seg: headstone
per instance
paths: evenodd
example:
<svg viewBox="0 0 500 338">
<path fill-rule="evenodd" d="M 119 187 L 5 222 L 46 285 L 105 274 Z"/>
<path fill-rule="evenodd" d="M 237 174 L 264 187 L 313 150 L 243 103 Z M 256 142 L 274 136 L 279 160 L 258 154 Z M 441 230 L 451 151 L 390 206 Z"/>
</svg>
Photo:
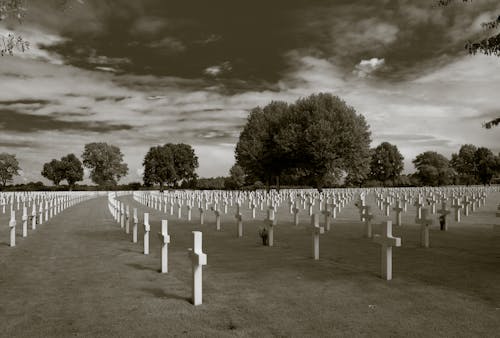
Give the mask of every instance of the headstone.
<svg viewBox="0 0 500 338">
<path fill-rule="evenodd" d="M 319 238 L 320 234 L 324 234 L 324 227 L 320 227 L 319 224 L 319 218 L 317 214 L 313 214 L 311 217 L 312 239 L 312 251 L 314 260 L 319 260 Z"/>
<path fill-rule="evenodd" d="M 22 237 L 27 237 L 28 235 L 28 216 L 26 204 L 25 206 L 23 201 L 23 205 L 22 224 Z"/>
<path fill-rule="evenodd" d="M 371 238 L 373 237 L 372 222 L 374 218 L 374 216 L 371 212 L 370 214 L 370 206 L 365 206 L 366 210 L 365 208 L 366 212 L 364 216 L 363 215 L 365 226 L 365 234 L 367 238 Z"/>
<path fill-rule="evenodd" d="M 266 222 L 268 235 L 268 246 L 273 246 L 274 240 L 274 225 L 275 219 L 274 210 L 270 208 L 267 211 L 267 218 Z"/>
<path fill-rule="evenodd" d="M 404 209 L 402 208 L 399 200 L 398 200 L 395 207 L 393 207 L 393 211 L 397 212 L 396 213 L 396 225 L 398 226 L 402 226 L 401 215 Z"/>
<path fill-rule="evenodd" d="M 198 231 L 193 231 L 193 248 L 189 250 L 189 256 L 191 260 L 192 264 L 193 277 L 192 298 L 193 305 L 197 306 L 202 304 L 202 266 L 207 265 L 207 255 L 202 252 L 202 232 Z"/>
<path fill-rule="evenodd" d="M 162 244 L 161 249 L 161 273 L 167 273 L 168 271 L 168 245 L 170 242 L 170 237 L 168 233 L 168 221 L 166 220 L 162 220 L 162 231 L 158 233 L 158 235 Z"/>
<path fill-rule="evenodd" d="M 428 214 L 428 209 L 424 208 L 421 210 L 421 214 L 422 218 L 418 219 L 417 217 L 415 220 L 416 223 L 421 225 L 421 245 L 426 248 L 430 247 L 429 246 L 429 227 L 433 224 L 433 220 L 427 218 Z"/>
<path fill-rule="evenodd" d="M 401 239 L 396 237 L 392 236 L 392 220 L 388 220 L 382 224 L 382 235 L 375 235 L 373 241 L 376 243 L 381 245 L 381 272 L 382 278 L 388 280 L 392 280 L 392 246 L 401 247 Z"/>
<path fill-rule="evenodd" d="M 447 231 L 448 228 L 447 223 L 448 223 L 447 218 L 448 214 L 450 214 L 450 212 L 447 208 L 446 210 L 446 202 L 443 198 L 441 208 L 436 212 L 440 215 L 439 217 L 440 227 L 441 231 Z"/>
<path fill-rule="evenodd" d="M 203 225 L 204 223 L 204 209 L 201 207 L 199 207 L 200 219 L 200 225 Z"/>
<path fill-rule="evenodd" d="M 242 215 L 240 212 L 239 214 L 235 216 L 235 217 L 237 221 L 237 237 L 242 237 L 243 235 L 243 230 Z"/>
<path fill-rule="evenodd" d="M 137 243 L 138 229 L 138 221 L 137 208 L 134 208 L 133 211 L 133 223 L 132 240 L 133 243 Z"/>
<path fill-rule="evenodd" d="M 221 230 L 221 216 L 219 210 L 214 210 L 214 212 L 216 219 L 216 230 L 219 231 Z"/>
<path fill-rule="evenodd" d="M 125 214 L 125 233 L 128 234 L 129 234 L 130 226 L 130 209 L 129 205 L 126 205 Z"/>
<path fill-rule="evenodd" d="M 15 247 L 16 243 L 16 227 L 15 212 L 12 208 L 11 211 L 9 224 L 10 232 L 10 245 L 11 247 Z"/>
<path fill-rule="evenodd" d="M 149 234 L 150 230 L 149 217 L 149 213 L 144 213 L 144 254 L 147 255 L 149 254 Z"/>
<path fill-rule="evenodd" d="M 459 199 L 456 199 L 454 203 L 451 207 L 455 209 L 454 216 L 455 216 L 455 220 L 456 222 L 460 222 L 462 220 L 460 219 L 462 206 L 459 202 Z"/>
</svg>

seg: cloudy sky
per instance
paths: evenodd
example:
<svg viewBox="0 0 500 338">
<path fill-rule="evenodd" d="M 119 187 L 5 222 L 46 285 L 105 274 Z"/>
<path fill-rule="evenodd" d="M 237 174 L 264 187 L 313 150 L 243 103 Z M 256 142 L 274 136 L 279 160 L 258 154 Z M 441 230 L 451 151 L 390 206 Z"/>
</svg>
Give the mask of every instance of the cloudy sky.
<svg viewBox="0 0 500 338">
<path fill-rule="evenodd" d="M 482 122 L 499 115 L 500 58 L 466 55 L 464 44 L 482 33 L 480 23 L 497 17 L 500 12 L 500 2 L 476 0 L 471 4 L 457 4 L 445 9 L 435 8 L 433 0 L 402 0 L 318 1 L 310 0 L 236 1 L 232 0 L 134 1 L 71 0 L 62 8 L 60 0 L 28 0 L 24 22 L 0 21 L 0 34 L 5 35 L 13 30 L 32 43 L 30 51 L 0 58 L 0 152 L 15 153 L 24 172 L 21 180 L 42 180 L 40 173 L 43 163 L 72 152 L 80 157 L 85 143 L 103 141 L 120 146 L 130 169 L 129 175 L 122 181 L 141 181 L 142 160 L 149 147 L 168 142 L 186 142 L 194 147 L 200 162 L 198 173 L 203 177 L 226 175 L 234 160 L 234 146 L 250 109 L 274 100 L 292 101 L 315 92 L 330 92 L 341 97 L 366 117 L 372 131 L 373 147 L 386 140 L 397 145 L 405 158 L 405 172 L 413 172 L 412 159 L 420 152 L 434 150 L 449 156 L 466 142 L 488 147 L 496 153 L 500 152 L 500 128 L 488 130 L 481 127 Z"/>
</svg>

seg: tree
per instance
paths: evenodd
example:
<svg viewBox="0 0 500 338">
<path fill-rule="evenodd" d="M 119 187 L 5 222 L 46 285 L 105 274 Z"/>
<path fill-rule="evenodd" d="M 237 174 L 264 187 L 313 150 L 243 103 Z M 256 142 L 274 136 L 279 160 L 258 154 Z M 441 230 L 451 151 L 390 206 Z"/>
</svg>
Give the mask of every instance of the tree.
<svg viewBox="0 0 500 338">
<path fill-rule="evenodd" d="M 363 116 L 356 114 L 355 110 L 339 98 L 330 94 L 320 93 L 301 99 L 290 105 L 284 102 L 272 102 L 262 109 L 258 107 L 253 109 L 241 134 L 235 152 L 236 161 L 248 175 L 250 181 L 260 180 L 269 183 L 275 177 L 279 188 L 279 179 L 282 174 L 295 170 L 303 175 L 303 179 L 320 188 L 324 185 L 327 178 L 337 177 L 339 171 L 349 174 L 356 183 L 366 178 L 369 170 L 369 154 L 370 132 Z"/>
<path fill-rule="evenodd" d="M 43 169 L 41 173 L 41 175 L 54 183 L 57 187 L 64 178 L 64 170 L 63 165 L 60 160 L 53 159 L 49 162 L 44 164 Z"/>
<path fill-rule="evenodd" d="M 20 167 L 15 154 L 0 153 L 0 180 L 2 183 L 3 188 L 5 188 L 7 183 L 12 181 L 14 175 L 19 175 Z"/>
<path fill-rule="evenodd" d="M 176 144 L 168 143 L 162 146 L 151 147 L 145 157 L 143 162 L 144 170 L 144 174 L 143 178 L 146 185 L 160 184 L 160 191 L 163 191 L 164 185 L 175 186 L 181 181 L 185 181 L 192 180 L 196 178 L 195 170 L 198 166 L 198 159 L 194 152 L 193 148 L 189 145 L 185 144 Z"/>
<path fill-rule="evenodd" d="M 25 17 L 28 10 L 28 0 L 0 0 L 0 21 L 16 21 L 21 24 Z M 29 49 L 30 45 L 29 41 L 26 41 L 22 36 L 15 33 L 10 33 L 5 36 L 0 34 L 0 56 L 9 55 L 13 55 L 15 50 L 18 51 L 23 52 Z M 63 10 L 70 7 L 70 2 L 74 2 L 71 0 L 54 0 L 57 8 Z M 83 4 L 85 0 L 76 0 L 78 3 Z"/>
<path fill-rule="evenodd" d="M 461 146 L 461 147 L 457 155 L 455 152 L 452 156 L 450 163 L 451 167 L 457 172 L 458 176 L 458 181 L 460 184 L 464 184 L 468 185 L 477 183 L 477 170 L 476 165 L 475 154 L 477 150 L 477 147 L 471 144 L 466 144 Z"/>
<path fill-rule="evenodd" d="M 493 177 L 498 171 L 498 160 L 492 152 L 488 149 L 484 147 L 479 147 L 474 155 L 474 159 L 477 167 L 477 176 L 480 183 L 485 184 L 490 184 Z"/>
<path fill-rule="evenodd" d="M 370 174 L 371 178 L 382 182 L 389 181 L 394 181 L 400 175 L 404 168 L 403 157 L 396 146 L 386 142 L 384 142 L 371 151 Z"/>
<path fill-rule="evenodd" d="M 448 159 L 442 155 L 432 151 L 428 151 L 417 155 L 413 162 L 417 170 L 416 175 L 423 185 L 433 186 L 446 185 L 450 184 L 454 173 L 452 169 L 450 168 Z"/>
<path fill-rule="evenodd" d="M 240 165 L 236 164 L 231 167 L 231 168 L 229 172 L 230 176 L 225 180 L 225 188 L 233 190 L 238 189 L 239 189 L 244 186 L 245 182 L 245 173 L 243 169 Z"/>
<path fill-rule="evenodd" d="M 0 156 L 0 181 L 2 182 L 2 186 L 5 188 L 6 184 L 13 181 L 13 176 L 19 175 L 19 170 L 21 170 L 15 154 L 1 153 Z"/>
<path fill-rule="evenodd" d="M 63 169 L 63 177 L 68 183 L 70 192 L 72 190 L 76 182 L 83 180 L 84 172 L 82 162 L 72 153 L 61 158 L 61 162 Z"/>
<path fill-rule="evenodd" d="M 90 170 L 90 177 L 93 182 L 101 186 L 115 186 L 120 179 L 128 173 L 128 167 L 126 163 L 123 163 L 123 155 L 118 147 L 102 142 L 98 143 L 92 143 L 86 144 L 82 155 L 83 161 L 83 165 Z"/>
</svg>

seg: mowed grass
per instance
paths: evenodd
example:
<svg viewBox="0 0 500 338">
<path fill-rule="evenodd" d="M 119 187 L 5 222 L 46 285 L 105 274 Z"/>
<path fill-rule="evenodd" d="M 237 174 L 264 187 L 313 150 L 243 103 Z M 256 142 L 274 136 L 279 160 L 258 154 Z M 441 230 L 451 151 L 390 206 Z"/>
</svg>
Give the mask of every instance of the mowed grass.
<svg viewBox="0 0 500 338">
<path fill-rule="evenodd" d="M 198 208 L 193 208 L 192 221 L 187 223 L 185 209 L 182 219 L 154 210 L 137 203 L 128 195 L 119 199 L 140 210 L 139 243 L 133 244 L 109 213 L 105 197 L 88 201 L 64 211 L 24 239 L 20 238 L 21 230 L 18 226 L 17 248 L 8 248 L 8 215 L 0 215 L 0 335 L 25 337 L 30 336 L 117 336 L 121 337 L 190 336 L 256 336 L 307 337 L 330 336 L 409 336 L 498 337 L 500 330 L 500 236 L 492 231 L 492 225 L 500 223 L 495 216 L 496 205 L 500 202 L 500 193 L 492 193 L 484 206 L 458 224 L 452 221 L 446 233 L 434 226 L 430 235 L 431 248 L 425 249 L 419 246 L 419 227 L 414 224 L 415 210 L 412 206 L 403 217 L 403 227 L 393 227 L 394 235 L 402 238 L 402 248 L 393 248 L 393 281 L 380 279 L 380 247 L 363 236 L 364 228 L 352 201 L 332 224 L 332 230 L 320 237 L 320 261 L 312 260 L 310 221 L 305 210 L 301 210 L 301 225 L 294 227 L 286 202 L 279 208 L 274 247 L 264 247 L 257 233 L 266 212 L 258 210 L 255 221 L 244 204 L 244 238 L 237 238 L 233 206 L 222 217 L 222 231 L 216 231 L 214 212 L 206 211 L 205 225 L 199 225 Z M 192 230 L 203 231 L 203 249 L 209 259 L 203 271 L 203 306 L 191 306 L 191 264 L 186 250 L 192 246 Z M 160 229 L 161 219 L 168 219 L 171 242 L 169 246 L 169 274 L 160 274 L 160 242 L 156 234 Z M 150 212 L 150 256 L 142 255 L 143 212 Z M 384 220 L 371 195 L 368 201 L 376 215 L 376 224 Z"/>
</svg>

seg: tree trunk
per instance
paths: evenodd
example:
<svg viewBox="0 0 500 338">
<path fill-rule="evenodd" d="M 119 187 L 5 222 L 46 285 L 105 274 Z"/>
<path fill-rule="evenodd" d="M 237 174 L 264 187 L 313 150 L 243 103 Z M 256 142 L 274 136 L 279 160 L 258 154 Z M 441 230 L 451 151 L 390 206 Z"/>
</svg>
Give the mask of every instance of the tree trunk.
<svg viewBox="0 0 500 338">
<path fill-rule="evenodd" d="M 164 190 L 163 186 L 163 182 L 160 182 L 160 192 L 163 192 Z"/>
<path fill-rule="evenodd" d="M 280 190 L 280 175 L 277 175 L 276 178 L 277 192 L 281 191 Z"/>
</svg>

